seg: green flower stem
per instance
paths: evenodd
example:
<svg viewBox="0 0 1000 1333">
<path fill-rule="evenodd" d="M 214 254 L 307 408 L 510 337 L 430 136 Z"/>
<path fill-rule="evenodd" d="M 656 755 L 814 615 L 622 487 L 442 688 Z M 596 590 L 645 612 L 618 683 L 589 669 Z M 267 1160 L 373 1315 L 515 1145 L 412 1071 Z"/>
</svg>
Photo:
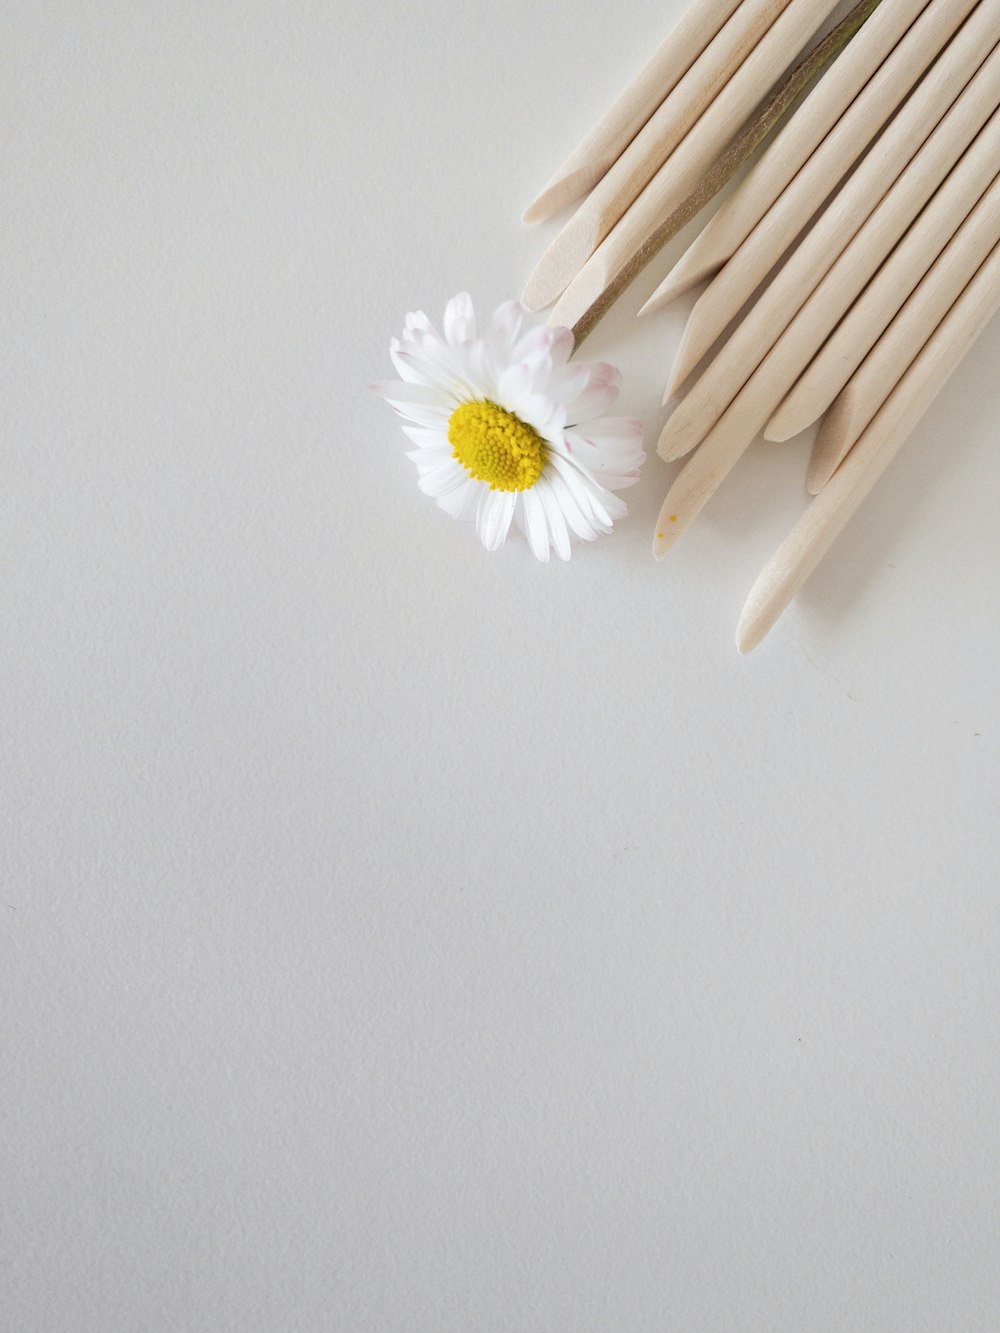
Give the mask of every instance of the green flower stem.
<svg viewBox="0 0 1000 1333">
<path fill-rule="evenodd" d="M 657 227 L 572 329 L 577 347 L 586 338 L 615 301 L 654 257 L 724 186 L 779 124 L 799 96 L 854 37 L 881 2 L 877 0 L 861 0 L 850 12 L 787 76 L 754 119 L 729 146 L 686 200 Z"/>
</svg>

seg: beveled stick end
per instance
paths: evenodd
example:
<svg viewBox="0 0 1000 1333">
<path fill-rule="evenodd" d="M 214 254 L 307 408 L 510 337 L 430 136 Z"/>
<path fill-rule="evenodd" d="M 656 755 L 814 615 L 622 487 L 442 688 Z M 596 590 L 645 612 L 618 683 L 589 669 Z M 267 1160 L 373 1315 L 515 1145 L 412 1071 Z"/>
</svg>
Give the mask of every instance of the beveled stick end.
<svg viewBox="0 0 1000 1333">
<path fill-rule="evenodd" d="M 703 281 L 715 275 L 722 265 L 708 260 L 687 266 L 685 264 L 688 255 L 684 255 L 638 311 L 639 318 L 655 312 L 665 307 Z"/>
<path fill-rule="evenodd" d="M 572 329 L 577 342 L 583 341 L 579 330 L 592 309 L 601 300 L 609 280 L 605 271 L 605 265 L 597 260 L 596 255 L 578 272 L 561 296 L 549 317 L 549 325 L 561 325 Z"/>
<path fill-rule="evenodd" d="M 809 494 L 815 496 L 826 486 L 859 437 L 866 423 L 856 419 L 855 396 L 852 391 L 852 385 L 848 384 L 826 414 L 812 450 L 807 472 L 806 487 Z"/>
<path fill-rule="evenodd" d="M 671 510 L 671 496 L 668 492 L 655 527 L 652 548 L 652 553 L 655 559 L 662 560 L 673 549 L 680 537 L 682 531 L 679 521 L 679 515 Z"/>
<path fill-rule="evenodd" d="M 523 223 L 530 224 L 546 220 L 583 197 L 603 174 L 605 165 L 576 166 L 572 157 L 541 192 L 527 207 L 522 215 Z"/>
<path fill-rule="evenodd" d="M 751 589 L 740 615 L 736 632 L 736 647 L 741 656 L 748 655 L 762 642 L 791 601 L 796 590 L 794 582 L 782 577 L 773 560 L 760 574 Z"/>
<path fill-rule="evenodd" d="M 674 412 L 663 427 L 657 445 L 657 453 L 664 461 L 673 462 L 685 457 L 700 441 L 692 437 L 692 433 L 683 416 L 683 403 Z"/>
<path fill-rule="evenodd" d="M 547 307 L 557 300 L 575 280 L 590 258 L 600 241 L 599 226 L 585 205 L 570 220 L 545 251 L 526 283 L 522 299 L 524 305 L 534 312 Z M 569 321 L 559 320 L 568 325 Z"/>
</svg>

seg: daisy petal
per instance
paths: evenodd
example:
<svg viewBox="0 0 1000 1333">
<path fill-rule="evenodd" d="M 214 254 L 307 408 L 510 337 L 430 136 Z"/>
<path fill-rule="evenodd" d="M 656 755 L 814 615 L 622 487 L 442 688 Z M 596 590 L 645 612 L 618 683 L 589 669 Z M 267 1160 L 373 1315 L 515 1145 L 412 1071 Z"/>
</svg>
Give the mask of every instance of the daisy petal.
<svg viewBox="0 0 1000 1333">
<path fill-rule="evenodd" d="M 535 493 L 536 487 L 522 492 L 524 526 L 531 549 L 536 558 L 543 562 L 549 562 L 549 536 L 545 510 L 541 500 Z"/>
<path fill-rule="evenodd" d="M 541 394 L 535 394 L 522 399 L 519 405 L 520 409 L 517 415 L 531 426 L 549 443 L 561 444 L 566 421 L 565 410 L 561 403 Z"/>
<path fill-rule="evenodd" d="M 495 551 L 502 547 L 507 536 L 516 506 L 516 493 L 484 489 L 480 496 L 476 513 L 477 531 L 484 548 L 489 551 Z"/>
<path fill-rule="evenodd" d="M 564 366 L 569 360 L 574 348 L 575 342 L 571 329 L 562 326 L 553 326 L 551 330 L 553 337 L 550 354 L 553 364 L 558 367 Z"/>
<path fill-rule="evenodd" d="M 497 365 L 504 366 L 510 361 L 513 347 L 519 333 L 523 319 L 523 308 L 519 302 L 512 300 L 500 305 L 491 317 L 484 336 L 487 343 L 492 351 Z"/>
<path fill-rule="evenodd" d="M 450 346 L 459 347 L 473 340 L 476 335 L 475 317 L 471 297 L 466 291 L 455 296 L 446 306 L 443 323 L 445 338 Z"/>
<path fill-rule="evenodd" d="M 421 449 L 428 449 L 444 447 L 448 444 L 446 430 L 414 426 L 403 426 L 402 430 L 407 437 Z"/>
<path fill-rule="evenodd" d="M 421 477 L 445 466 L 453 457 L 451 450 L 446 447 L 410 450 L 407 455 L 414 462 Z"/>
<path fill-rule="evenodd" d="M 546 513 L 552 545 L 560 559 L 567 562 L 571 556 L 571 544 L 567 523 L 558 499 L 545 478 L 541 478 L 533 489 L 533 493 L 538 494 Z"/>
<path fill-rule="evenodd" d="M 589 473 L 600 486 L 608 490 L 618 490 L 634 484 L 639 479 L 639 467 L 644 456 L 642 451 L 632 446 L 617 445 L 600 448 L 577 430 L 567 430 L 564 435 L 564 443 L 567 455 L 578 468 Z"/>
<path fill-rule="evenodd" d="M 436 498 L 436 502 L 443 511 L 460 520 L 470 520 L 475 517 L 482 487 L 481 483 L 469 477 L 464 484 Z"/>
<path fill-rule="evenodd" d="M 531 377 L 530 368 L 523 363 L 514 363 L 501 370 L 497 388 L 499 405 L 509 411 L 517 413 L 517 405 L 531 394 Z"/>
<path fill-rule="evenodd" d="M 591 377 L 588 386 L 571 402 L 567 405 L 567 419 L 571 424 L 575 425 L 595 417 L 604 416 L 617 398 L 621 380 L 620 374 L 614 367 L 604 363 L 597 363 L 590 367 Z"/>
<path fill-rule="evenodd" d="M 420 372 L 412 363 L 412 357 L 407 347 L 402 344 L 398 339 L 393 338 L 390 343 L 390 357 L 395 368 L 404 382 L 415 383 L 422 383 L 423 379 Z"/>
<path fill-rule="evenodd" d="M 371 386 L 374 392 L 380 394 L 399 415 L 405 417 L 416 425 L 431 428 L 445 426 L 458 401 L 444 401 L 441 391 L 425 385 L 394 382 L 381 382 Z"/>
<path fill-rule="evenodd" d="M 584 540 L 593 541 L 599 533 L 584 515 L 569 487 L 559 472 L 551 468 L 546 479 L 558 502 L 563 515 L 568 525 L 576 536 Z"/>
<path fill-rule="evenodd" d="M 589 385 L 591 377 L 589 367 L 571 364 L 554 368 L 545 389 L 548 395 L 568 404 L 577 398 Z"/>
<path fill-rule="evenodd" d="M 584 438 L 600 447 L 608 445 L 622 444 L 639 451 L 641 461 L 641 448 L 644 435 L 644 427 L 642 421 L 636 418 L 618 417 L 598 417 L 577 425 L 576 429 Z"/>
<path fill-rule="evenodd" d="M 613 530 L 613 520 L 605 508 L 595 503 L 593 493 L 597 488 L 588 479 L 584 473 L 556 454 L 550 454 L 550 462 L 566 483 L 585 517 L 601 532 L 607 534 Z"/>
<path fill-rule="evenodd" d="M 411 333 L 418 330 L 434 333 L 434 327 L 426 314 L 422 311 L 416 311 L 407 314 L 404 321 L 404 328 L 407 333 Z"/>
<path fill-rule="evenodd" d="M 423 493 L 436 498 L 456 489 L 468 480 L 468 473 L 456 460 L 448 460 L 440 466 L 418 477 L 418 487 Z"/>
<path fill-rule="evenodd" d="M 541 325 L 530 329 L 516 342 L 511 354 L 511 359 L 515 361 L 534 357 L 541 353 L 550 356 L 554 364 L 562 366 L 573 352 L 573 334 L 566 327 Z"/>
</svg>

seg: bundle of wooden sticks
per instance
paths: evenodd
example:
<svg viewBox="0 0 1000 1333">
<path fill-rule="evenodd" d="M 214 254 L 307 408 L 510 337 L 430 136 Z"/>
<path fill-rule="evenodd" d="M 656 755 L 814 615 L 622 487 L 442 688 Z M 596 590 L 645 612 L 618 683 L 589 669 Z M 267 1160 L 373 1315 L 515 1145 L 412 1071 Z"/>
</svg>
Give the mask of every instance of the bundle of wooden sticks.
<svg viewBox="0 0 1000 1333">
<path fill-rule="evenodd" d="M 531 274 L 523 300 L 535 310 L 556 302 L 550 321 L 585 335 L 610 294 L 706 199 L 698 187 L 724 164 L 746 157 L 810 80 L 814 86 L 639 313 L 652 312 L 701 281 L 710 280 L 691 312 L 663 401 L 688 386 L 661 433 L 657 451 L 668 461 L 691 455 L 669 489 L 654 533 L 654 555 L 665 556 L 761 430 L 768 440 L 786 440 L 822 418 L 806 479 L 812 502 L 751 589 L 736 635 L 741 653 L 760 642 L 821 559 L 1000 305 L 1000 0 L 863 0 L 824 41 L 841 52 L 817 82 L 815 72 L 831 59 L 817 35 L 837 7 L 837 0 L 698 0 L 524 216 L 536 220 L 587 196 Z"/>
</svg>

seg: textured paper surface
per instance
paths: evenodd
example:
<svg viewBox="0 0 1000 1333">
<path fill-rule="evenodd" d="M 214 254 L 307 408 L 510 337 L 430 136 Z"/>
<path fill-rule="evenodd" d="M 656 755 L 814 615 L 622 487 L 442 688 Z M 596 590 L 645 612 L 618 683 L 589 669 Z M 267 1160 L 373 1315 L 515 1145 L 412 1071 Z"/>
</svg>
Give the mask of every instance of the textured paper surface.
<svg viewBox="0 0 1000 1333">
<path fill-rule="evenodd" d="M 670 470 L 651 456 L 626 525 L 564 566 L 539 567 L 520 541 L 494 557 L 418 493 L 396 421 L 364 386 L 391 373 L 385 347 L 408 308 L 440 309 L 463 286 L 484 309 L 516 292 L 554 227 L 522 230 L 519 212 L 669 27 L 676 7 L 639 0 L 626 21 L 596 3 L 441 5 L 114 3 L 9 6 L 4 62 L 5 201 L 0 510 L 3 782 L 0 1322 L 18 1333 L 531 1330 L 539 1333 L 995 1330 L 1000 1300 L 998 1173 L 998 875 L 997 328 L 986 335 L 799 601 L 753 659 L 739 660 L 732 639 L 745 591 L 803 505 L 808 442 L 756 447 L 666 565 L 649 558 L 651 528 Z M 663 255 L 587 346 L 625 371 L 624 411 L 648 417 L 650 450 L 663 417 L 656 405 L 682 317 L 631 318 L 668 267 Z"/>
</svg>

